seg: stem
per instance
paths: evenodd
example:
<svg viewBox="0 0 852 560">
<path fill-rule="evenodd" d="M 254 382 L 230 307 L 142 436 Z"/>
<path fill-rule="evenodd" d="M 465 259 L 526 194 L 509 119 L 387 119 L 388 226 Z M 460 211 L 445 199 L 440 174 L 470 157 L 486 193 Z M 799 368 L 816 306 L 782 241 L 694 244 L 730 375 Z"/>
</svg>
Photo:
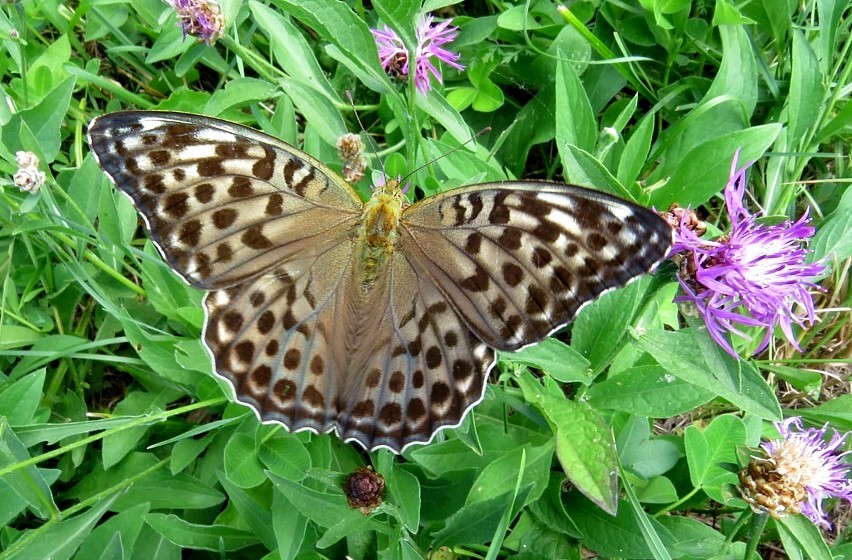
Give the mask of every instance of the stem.
<svg viewBox="0 0 852 560">
<path fill-rule="evenodd" d="M 677 508 L 682 504 L 686 502 L 692 498 L 696 494 L 701 490 L 698 488 L 694 488 L 694 489 L 675 502 L 660 510 L 653 514 L 653 517 L 656 518 L 661 516 Z"/>
<path fill-rule="evenodd" d="M 744 560 L 759 559 L 756 553 L 757 547 L 759 545 L 762 534 L 769 517 L 767 513 L 760 512 L 753 515 L 751 526 L 750 525 L 747 544 L 747 548 L 744 556 Z"/>
<path fill-rule="evenodd" d="M 48 520 L 41 526 L 29 532 L 15 543 L 8 549 L 0 553 L 0 560 L 13 557 L 17 551 L 23 549 L 56 524 L 93 505 L 104 498 L 127 488 L 137 481 L 147 476 L 167 464 L 171 458 L 166 458 L 138 474 L 92 496 L 71 507 Z"/>
<path fill-rule="evenodd" d="M 40 455 L 0 468 L 0 478 L 6 475 L 55 457 L 62 455 L 76 448 L 90 444 L 109 436 L 131 428 L 166 420 L 170 417 L 180 415 L 198 409 L 217 405 L 228 401 L 227 397 L 221 397 L 200 402 L 170 410 L 146 415 L 136 418 L 121 426 L 108 429 L 102 432 L 76 441 Z"/>
</svg>

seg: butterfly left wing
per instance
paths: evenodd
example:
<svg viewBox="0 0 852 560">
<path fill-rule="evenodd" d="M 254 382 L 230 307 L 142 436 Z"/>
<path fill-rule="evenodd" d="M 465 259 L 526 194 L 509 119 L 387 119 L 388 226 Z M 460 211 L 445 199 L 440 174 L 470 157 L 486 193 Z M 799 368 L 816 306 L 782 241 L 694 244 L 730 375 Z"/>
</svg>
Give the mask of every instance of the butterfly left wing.
<svg viewBox="0 0 852 560">
<path fill-rule="evenodd" d="M 346 239 L 357 226 L 363 206 L 355 191 L 332 171 L 307 154 L 271 136 L 237 124 L 200 115 L 154 111 L 131 111 L 106 114 L 93 120 L 88 129 L 89 143 L 99 163 L 118 188 L 130 197 L 145 220 L 151 236 L 167 263 L 191 284 L 204 289 L 216 289 L 247 281 L 274 269 L 281 262 L 332 239 Z"/>
<path fill-rule="evenodd" d="M 664 259 L 672 243 L 673 232 L 665 222 L 650 210 L 599 192 L 569 185 L 529 182 L 483 184 L 457 189 L 418 202 L 405 209 L 402 216 L 400 248 L 417 271 L 441 290 L 480 340 L 499 350 L 512 351 L 538 341 L 573 320 L 582 306 L 610 288 L 621 287 L 637 276 L 650 271 Z"/>
</svg>

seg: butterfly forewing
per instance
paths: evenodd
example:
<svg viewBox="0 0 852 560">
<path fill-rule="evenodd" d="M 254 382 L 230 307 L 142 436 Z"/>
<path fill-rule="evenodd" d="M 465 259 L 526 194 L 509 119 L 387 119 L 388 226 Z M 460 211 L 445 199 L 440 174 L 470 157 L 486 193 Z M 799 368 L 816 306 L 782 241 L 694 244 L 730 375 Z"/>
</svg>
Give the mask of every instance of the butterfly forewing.
<svg viewBox="0 0 852 560">
<path fill-rule="evenodd" d="M 89 127 L 89 142 L 100 164 L 120 190 L 129 195 L 148 225 L 153 239 L 170 265 L 193 285 L 206 289 L 229 286 L 274 269 L 282 262 L 324 240 L 346 234 L 356 228 L 362 205 L 355 192 L 317 161 L 274 138 L 238 125 L 200 116 L 165 112 L 125 112 L 109 114 L 94 120 Z"/>
<path fill-rule="evenodd" d="M 89 129 L 90 144 L 99 162 L 118 187 L 134 201 L 164 258 L 191 284 L 207 289 L 204 341 L 213 358 L 216 371 L 233 384 L 237 399 L 254 407 L 264 421 L 279 421 L 291 430 L 336 431 L 340 437 L 372 449 L 383 447 L 399 452 L 412 443 L 428 442 L 441 428 L 459 425 L 470 408 L 481 400 L 496 350 L 513 350 L 539 340 L 571 321 L 585 302 L 654 268 L 671 246 L 672 230 L 650 211 L 615 198 L 576 187 L 544 183 L 514 182 L 466 187 L 417 202 L 401 211 L 399 188 L 378 189 L 366 208 L 347 184 L 319 162 L 285 143 L 240 125 L 192 114 L 144 112 L 114 113 L 94 120 Z"/>
<path fill-rule="evenodd" d="M 471 330 L 488 345 L 501 350 L 513 350 L 538 341 L 571 321 L 582 306 L 608 289 L 621 286 L 652 269 L 665 257 L 672 240 L 672 229 L 652 211 L 595 191 L 553 183 L 517 182 L 484 184 L 458 189 L 426 199 L 407 208 L 402 217 L 404 250 L 415 269 L 430 277 L 464 318 Z"/>
</svg>

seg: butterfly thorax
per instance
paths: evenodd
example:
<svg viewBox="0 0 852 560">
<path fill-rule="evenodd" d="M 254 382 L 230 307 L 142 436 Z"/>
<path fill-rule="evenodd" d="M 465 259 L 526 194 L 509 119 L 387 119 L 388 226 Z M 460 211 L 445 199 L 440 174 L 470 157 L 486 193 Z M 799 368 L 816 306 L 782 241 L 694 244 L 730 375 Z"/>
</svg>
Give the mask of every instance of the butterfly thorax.
<svg viewBox="0 0 852 560">
<path fill-rule="evenodd" d="M 362 272 L 361 283 L 364 288 L 369 288 L 388 261 L 398 240 L 398 227 L 400 218 L 405 202 L 405 198 L 400 189 L 398 181 L 389 181 L 383 186 L 377 187 L 370 199 L 365 205 L 359 230 L 357 255 Z"/>
</svg>

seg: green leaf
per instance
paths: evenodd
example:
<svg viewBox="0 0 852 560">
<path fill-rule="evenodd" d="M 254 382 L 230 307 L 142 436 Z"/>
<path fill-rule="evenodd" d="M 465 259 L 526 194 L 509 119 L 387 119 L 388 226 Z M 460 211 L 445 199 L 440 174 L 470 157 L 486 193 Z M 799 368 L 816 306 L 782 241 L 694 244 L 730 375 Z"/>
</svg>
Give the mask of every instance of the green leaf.
<svg viewBox="0 0 852 560">
<path fill-rule="evenodd" d="M 562 498 L 563 494 L 564 478 L 559 472 L 551 471 L 547 490 L 538 500 L 531 504 L 529 510 L 537 520 L 544 524 L 553 531 L 576 538 L 580 538 L 580 532 L 573 523 L 565 508 Z"/>
<path fill-rule="evenodd" d="M 740 151 L 739 164 L 755 161 L 762 156 L 775 140 L 782 129 L 782 125 L 773 123 L 754 127 L 713 138 L 693 149 L 680 160 L 664 187 L 652 191 L 650 203 L 658 208 L 667 208 L 673 201 L 683 206 L 699 206 L 723 189 L 728 181 L 732 158 L 738 149 Z"/>
<path fill-rule="evenodd" d="M 177 441 L 172 448 L 169 466 L 170 470 L 173 475 L 181 472 L 189 466 L 210 444 L 212 440 L 212 436 L 196 439 L 188 438 Z"/>
<path fill-rule="evenodd" d="M 230 438 L 225 448 L 224 460 L 225 472 L 229 480 L 236 486 L 240 488 L 251 488 L 257 486 L 265 481 L 266 477 L 259 460 L 254 437 L 244 432 L 236 432 Z"/>
<path fill-rule="evenodd" d="M 407 529 L 413 533 L 417 532 L 420 522 L 421 488 L 418 478 L 402 468 L 398 463 L 394 462 L 392 468 L 392 474 L 386 485 L 392 500 L 399 508 L 401 520 Z"/>
<path fill-rule="evenodd" d="M 38 103 L 56 86 L 58 82 L 67 78 L 69 74 L 67 67 L 72 55 L 72 48 L 68 35 L 64 33 L 54 37 L 38 55 L 32 62 L 26 73 L 27 86 L 30 90 L 30 103 Z M 32 56 L 38 49 L 30 50 L 27 56 Z M 7 24 L 7 30 L 13 26 Z"/>
<path fill-rule="evenodd" d="M 33 464 L 4 475 L 2 481 L 10 488 L 29 506 L 38 517 L 45 520 L 55 515 L 58 510 L 48 482 L 45 478 L 45 474 Z M 15 465 L 20 462 L 30 459 L 30 455 L 8 423 L 5 417 L 0 416 L 0 468 Z"/>
<path fill-rule="evenodd" d="M 586 404 L 572 401 L 560 396 L 558 397 L 546 391 L 526 373 L 517 378 L 527 401 L 536 404 L 542 411 L 553 426 L 556 436 L 556 453 L 562 467 L 570 481 L 584 494 L 610 514 L 615 512 L 617 496 L 617 476 L 615 447 L 611 429 L 601 415 Z"/>
<path fill-rule="evenodd" d="M 501 28 L 512 31 L 528 31 L 541 28 L 542 24 L 537 21 L 535 16 L 530 11 L 527 5 L 518 5 L 504 10 L 498 17 L 498 24 Z"/>
<path fill-rule="evenodd" d="M 129 481 L 134 481 L 120 496 L 116 502 L 114 510 L 119 511 L 132 507 L 140 503 L 149 502 L 152 510 L 161 509 L 202 510 L 214 507 L 222 503 L 225 498 L 221 492 L 193 477 L 181 473 L 173 475 L 163 468 L 164 464 L 158 457 L 150 453 L 135 452 L 130 454 L 120 463 L 105 472 L 100 464 L 94 468 L 64 496 L 81 501 L 94 498 L 105 488 L 127 486 Z"/>
<path fill-rule="evenodd" d="M 99 557 L 100 560 L 111 560 L 117 558 L 122 558 L 124 555 L 121 539 L 121 535 L 118 533 L 114 533 L 106 545 L 103 545 L 100 550 L 101 553 Z"/>
<path fill-rule="evenodd" d="M 727 501 L 722 488 L 727 484 L 737 484 L 738 479 L 736 473 L 724 468 L 722 464 L 737 464 L 736 447 L 746 445 L 746 430 L 741 420 L 733 415 L 724 415 L 715 417 L 703 431 L 694 425 L 686 428 L 684 436 L 685 450 L 689 467 L 691 481 L 694 486 L 702 489 L 715 500 L 722 503 Z"/>
<path fill-rule="evenodd" d="M 477 86 L 477 93 L 476 97 L 473 101 L 472 106 L 473 110 L 484 113 L 493 112 L 502 107 L 505 101 L 503 91 L 489 79 L 483 79 Z"/>
<path fill-rule="evenodd" d="M 25 376 L 12 383 L 5 385 L 0 385 L 0 415 L 5 415 L 8 422 L 11 426 L 18 426 L 32 423 L 42 397 L 42 392 L 46 375 L 46 368 L 42 368 Z"/>
<path fill-rule="evenodd" d="M 443 528 L 432 534 L 432 540 L 436 546 L 441 545 L 449 547 L 459 544 L 480 544 L 490 541 L 505 511 L 512 504 L 513 493 L 510 489 L 498 496 L 464 506 L 447 518 Z"/>
<path fill-rule="evenodd" d="M 151 559 L 164 560 L 181 560 L 182 556 L 181 549 L 175 544 L 171 542 L 153 529 L 150 525 L 146 524 L 142 530 L 130 560 L 147 560 Z"/>
<path fill-rule="evenodd" d="M 593 112 L 586 92 L 574 68 L 560 50 L 560 59 L 557 65 L 556 84 L 556 131 L 557 147 L 566 168 L 564 172 L 567 181 L 572 181 L 572 171 L 568 165 L 567 149 L 571 146 L 577 147 L 586 152 L 594 151 L 597 129 Z"/>
<path fill-rule="evenodd" d="M 420 3 L 415 0 L 375 0 L 372 4 L 381 20 L 387 24 L 402 38 L 403 42 L 411 52 L 417 47 L 417 41 L 414 34 L 414 27 L 418 22 L 415 21 L 415 17 L 420 9 Z"/>
<path fill-rule="evenodd" d="M 434 162 L 430 167 L 438 167 L 447 177 L 448 181 L 441 181 L 437 192 L 442 192 L 461 185 L 481 181 L 485 182 L 506 180 L 506 176 L 499 164 L 494 158 L 489 158 L 488 151 L 482 146 L 471 143 L 472 150 L 459 150 L 451 151 L 459 145 L 448 136 L 437 142 L 425 138 L 423 144 L 428 150 L 428 157 L 432 158 Z M 426 182 L 431 178 L 427 177 Z"/>
<path fill-rule="evenodd" d="M 93 185 L 101 185 L 104 175 L 91 152 L 75 171 L 68 187 L 68 196 L 74 203 L 75 207 L 81 211 L 86 220 L 90 223 L 94 221 L 96 217 L 99 203 L 101 188 L 93 188 Z M 72 216 L 70 208 L 66 211 Z M 4 340 L 7 335 L 4 328 Z M 76 209 L 73 215 L 77 214 Z"/>
<path fill-rule="evenodd" d="M 776 520 L 776 526 L 785 550 L 793 557 L 794 551 L 798 551 L 801 557 L 811 560 L 830 560 L 836 558 L 826 544 L 821 532 L 814 523 L 803 515 L 788 515 Z"/>
<path fill-rule="evenodd" d="M 732 97 L 723 95 L 700 104 L 660 134 L 648 158 L 659 161 L 658 165 L 648 175 L 644 180 L 649 184 L 666 183 L 676 168 L 683 164 L 687 155 L 698 147 L 710 141 L 729 134 L 741 131 L 749 127 L 749 120 L 739 101 Z"/>
<path fill-rule="evenodd" d="M 819 117 L 825 94 L 824 77 L 820 69 L 819 62 L 808 41 L 799 29 L 793 29 L 792 46 L 792 72 L 790 78 L 790 89 L 787 101 L 787 116 L 789 124 L 788 141 L 804 150 L 811 149 L 811 144 L 805 144 L 807 133 L 815 124 Z"/>
<path fill-rule="evenodd" d="M 364 515 L 360 515 L 356 517 L 348 517 L 342 518 L 328 529 L 316 543 L 316 548 L 326 548 L 347 537 L 357 537 L 369 530 L 371 526 L 375 528 L 375 525 L 370 518 Z"/>
<path fill-rule="evenodd" d="M 13 114 L 12 118 L 0 128 L 0 139 L 9 151 L 13 153 L 20 150 L 30 151 L 35 153 L 41 157 L 41 164 L 46 165 L 54 161 L 59 153 L 61 142 L 61 130 L 62 122 L 66 117 L 75 83 L 75 76 L 69 76 L 54 88 L 36 105 Z M 26 130 L 30 132 L 32 141 L 27 140 Z"/>
<path fill-rule="evenodd" d="M 603 557 L 634 558 L 650 558 L 650 552 L 641 531 L 637 520 L 628 503 L 618 502 L 617 513 L 609 514 L 576 491 L 568 494 L 565 500 L 565 508 L 570 514 L 572 522 L 576 525 L 583 538 L 583 546 Z M 653 519 L 649 521 L 658 534 L 665 535 L 666 531 Z"/>
<path fill-rule="evenodd" d="M 638 310 L 649 283 L 646 279 L 641 279 L 621 288 L 609 291 L 582 308 L 573 325 L 571 346 L 590 362 L 593 374 L 603 371 L 624 343 L 627 334 L 627 330 Z"/>
<path fill-rule="evenodd" d="M 188 548 L 213 551 L 213 552 L 237 550 L 258 543 L 259 539 L 254 535 L 245 531 L 224 525 L 207 525 L 191 523 L 173 514 L 149 513 L 146 517 L 146 521 L 152 528 L 169 541 L 183 548 Z"/>
<path fill-rule="evenodd" d="M 428 499 L 422 500 L 420 510 L 421 522 L 425 524 L 436 522 L 442 522 L 448 517 L 463 506 L 474 480 L 480 471 L 472 467 L 448 472 L 439 477 L 424 477 L 420 482 L 422 496 L 428 496 Z"/>
<path fill-rule="evenodd" d="M 317 60 L 313 49 L 299 30 L 289 19 L 267 6 L 256 1 L 252 0 L 249 4 L 254 20 L 267 36 L 270 42 L 271 51 L 277 63 L 293 79 L 308 86 L 319 94 L 323 95 L 332 101 L 339 101 L 339 97 L 334 88 L 329 82 L 322 68 Z"/>
<path fill-rule="evenodd" d="M 105 436 L 102 443 L 102 457 L 104 469 L 107 470 L 119 462 L 130 452 L 139 446 L 150 426 L 141 426 L 131 427 L 119 432 Z M 114 413 L 118 416 L 126 415 L 131 416 L 143 415 L 150 412 L 165 409 L 168 403 L 165 393 L 156 394 L 132 391 L 115 408 Z"/>
<path fill-rule="evenodd" d="M 193 47 L 195 43 L 194 38 L 189 36 L 185 37 L 175 15 L 170 14 L 153 43 L 149 49 L 145 61 L 148 64 L 152 64 L 175 58 Z"/>
<path fill-rule="evenodd" d="M 515 503 L 516 511 L 539 498 L 546 489 L 554 450 L 551 444 L 541 446 L 517 448 L 488 464 L 480 473 L 473 485 L 466 499 L 466 505 L 487 500 L 500 495 L 505 489 L 514 487 L 518 480 L 519 475 L 522 475 L 520 486 L 530 485 L 531 489 L 527 497 L 527 503 Z M 522 452 L 527 454 L 523 473 L 519 472 Z"/>
<path fill-rule="evenodd" d="M 557 381 L 565 383 L 578 382 L 589 385 L 592 379 L 589 373 L 591 363 L 576 350 L 555 338 L 549 337 L 539 343 L 516 352 L 503 352 L 499 354 L 501 360 L 506 360 L 542 370 Z"/>
<path fill-rule="evenodd" d="M 676 488 L 669 478 L 662 476 L 657 476 L 648 480 L 644 486 L 635 488 L 638 499 L 641 503 L 648 504 L 669 504 L 678 500 L 678 493 Z"/>
<path fill-rule="evenodd" d="M 322 492 L 279 476 L 271 471 L 266 472 L 278 491 L 282 493 L 298 512 L 316 523 L 321 527 L 329 528 L 343 521 L 352 521 L 364 516 L 358 510 L 350 509 L 347 501 L 343 494 L 342 489 L 337 489 L 333 492 Z"/>
<path fill-rule="evenodd" d="M 111 517 L 94 529 L 81 545 L 76 557 L 81 560 L 87 558 L 129 558 L 135 547 L 134 546 L 144 525 L 145 517 L 150 509 L 148 503 L 141 503 Z M 119 542 L 118 555 L 107 556 L 102 554 L 110 548 L 116 540 Z"/>
<path fill-rule="evenodd" d="M 563 159 L 563 164 L 567 166 L 564 177 L 567 182 L 612 194 L 621 198 L 637 200 L 631 191 L 621 184 L 617 180 L 602 163 L 595 158 L 592 154 L 570 144 L 562 155 Z"/>
<path fill-rule="evenodd" d="M 591 386 L 585 394 L 589 404 L 598 409 L 618 410 L 649 418 L 665 418 L 679 415 L 697 408 L 713 399 L 715 393 L 697 386 L 671 374 L 659 365 L 648 365 L 632 367 Z"/>
<path fill-rule="evenodd" d="M 274 492 L 272 498 L 272 524 L 278 546 L 280 560 L 294 560 L 299 553 L 304 539 L 308 522 L 308 518 L 298 513 L 286 497 L 281 492 Z"/>
<path fill-rule="evenodd" d="M 639 124 L 635 127 L 626 143 L 619 162 L 616 178 L 619 184 L 625 185 L 628 190 L 632 190 L 631 186 L 635 183 L 646 162 L 649 153 L 654 127 L 653 113 L 644 117 Z"/>
<path fill-rule="evenodd" d="M 269 504 L 261 502 L 245 491 L 234 484 L 220 471 L 216 475 L 230 499 L 230 505 L 234 507 L 241 517 L 242 525 L 249 528 L 260 540 L 269 550 L 276 549 L 277 541 L 273 528 L 272 514 L 269 510 Z M 266 498 L 266 492 L 263 497 Z"/>
<path fill-rule="evenodd" d="M 252 78 L 241 77 L 228 81 L 223 88 L 218 90 L 213 93 L 204 108 L 203 113 L 209 115 L 220 115 L 233 108 L 240 108 L 250 104 L 268 100 L 276 95 L 278 89 L 265 81 Z"/>
<path fill-rule="evenodd" d="M 755 368 L 747 362 L 739 362 L 726 354 L 717 356 L 721 370 L 715 371 L 709 366 L 696 337 L 703 337 L 712 341 L 706 331 L 695 332 L 689 328 L 678 332 L 664 331 L 646 331 L 634 338 L 635 344 L 641 349 L 649 353 L 670 374 L 722 397 L 741 409 L 764 419 L 780 420 L 781 414 L 780 407 L 771 388 Z"/>
<path fill-rule="evenodd" d="M 502 136 L 505 140 L 499 152 L 502 160 L 509 168 L 514 175 L 520 175 L 525 172 L 524 165 L 527 159 L 528 153 L 532 146 L 551 140 L 555 137 L 554 100 L 554 89 L 548 88 L 538 93 L 534 98 L 530 99 L 516 115 L 507 133 Z"/>
<path fill-rule="evenodd" d="M 343 2 L 323 0 L 275 0 L 273 4 L 301 21 L 310 29 L 318 33 L 335 47 L 342 61 L 361 78 L 369 78 L 364 83 L 379 93 L 386 94 L 395 94 L 388 78 L 379 64 L 378 51 L 375 41 L 364 21 L 360 18 Z M 335 51 L 329 51 L 333 56 Z"/>
<path fill-rule="evenodd" d="M 470 106 L 477 97 L 478 94 L 476 89 L 472 87 L 457 87 L 450 90 L 446 93 L 446 99 L 450 106 L 459 112 L 463 111 Z"/>
<path fill-rule="evenodd" d="M 716 4 L 712 21 L 713 26 L 734 26 L 755 24 L 755 22 L 747 17 L 743 16 L 737 8 L 725 0 L 716 0 Z"/>
<path fill-rule="evenodd" d="M 122 417 L 78 422 L 71 422 L 63 424 L 38 424 L 16 428 L 16 433 L 20 436 L 23 443 L 28 447 L 41 443 L 53 444 L 65 438 L 126 425 L 136 421 L 140 417 Z"/>
<path fill-rule="evenodd" d="M 757 84 L 758 76 L 756 60 L 751 43 L 744 27 L 740 25 L 721 25 L 719 29 L 722 41 L 722 62 L 713 81 L 702 102 L 723 96 L 733 97 L 740 102 L 747 117 L 753 114 L 758 98 L 758 89 Z"/>
<path fill-rule="evenodd" d="M 469 127 L 462 117 L 447 101 L 444 97 L 434 91 L 427 95 L 415 95 L 415 101 L 416 105 L 437 121 L 457 142 L 462 143 L 466 142 L 473 137 Z"/>
<path fill-rule="evenodd" d="M 279 432 L 269 438 L 264 438 L 256 452 L 260 460 L 269 470 L 282 477 L 295 481 L 303 480 L 306 472 L 311 468 L 311 458 L 303 443 L 293 434 Z"/>
<path fill-rule="evenodd" d="M 807 408 L 795 409 L 797 414 L 814 422 L 820 424 L 827 422 L 831 422 L 837 428 L 844 431 L 852 431 L 852 395 L 847 394 L 843 395 L 839 395 L 813 408 Z"/>
<path fill-rule="evenodd" d="M 325 142 L 332 146 L 336 146 L 338 138 L 347 132 L 345 124 L 338 110 L 330 99 L 309 84 L 293 78 L 281 78 L 280 84 L 294 104 Z"/>
<path fill-rule="evenodd" d="M 677 445 L 670 441 L 652 436 L 648 419 L 633 416 L 628 419 L 624 426 L 616 435 L 616 445 L 619 452 L 619 459 L 623 467 L 645 479 L 649 479 L 667 472 L 676 465 L 680 457 L 680 451 Z"/>
<path fill-rule="evenodd" d="M 31 531 L 27 537 L 17 541 L 4 551 L 4 560 L 17 560 L 47 558 L 54 560 L 65 560 L 69 559 L 87 536 L 101 517 L 110 507 L 117 496 L 113 495 L 100 501 L 84 513 L 75 516 L 52 525 L 43 525 L 40 530 Z"/>
<path fill-rule="evenodd" d="M 697 519 L 681 516 L 668 515 L 655 518 L 660 524 L 666 528 L 672 537 L 667 543 L 669 549 L 674 557 L 705 558 L 719 558 L 724 551 L 725 541 L 725 535 Z"/>
<path fill-rule="evenodd" d="M 221 504 L 224 499 L 222 493 L 197 479 L 184 474 L 178 474 L 168 478 L 161 476 L 149 476 L 134 484 L 129 491 L 120 498 L 120 506 L 127 507 L 146 501 L 151 502 L 151 509 L 197 509 L 202 510 Z M 120 482 L 115 479 L 114 484 Z"/>
<path fill-rule="evenodd" d="M 840 263 L 852 256 L 852 189 L 846 188 L 837 208 L 818 225 L 816 232 L 810 244 L 810 248 L 813 252 L 809 259 L 809 262 L 823 261 L 828 267 L 832 267 L 836 263 Z"/>
</svg>

